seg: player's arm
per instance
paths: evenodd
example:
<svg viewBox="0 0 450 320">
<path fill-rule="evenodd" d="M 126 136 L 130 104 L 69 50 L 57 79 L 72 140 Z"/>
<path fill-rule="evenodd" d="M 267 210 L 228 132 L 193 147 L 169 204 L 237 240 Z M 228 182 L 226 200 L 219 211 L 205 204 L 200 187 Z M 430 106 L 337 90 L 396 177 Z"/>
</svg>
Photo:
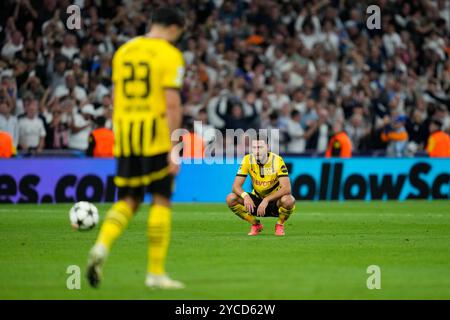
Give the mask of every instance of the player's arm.
<svg viewBox="0 0 450 320">
<path fill-rule="evenodd" d="M 279 199 L 285 195 L 290 195 L 291 193 L 291 185 L 290 180 L 288 176 L 282 176 L 284 177 L 279 177 L 280 189 L 273 193 L 265 197 L 266 198 L 263 199 L 268 201 L 266 202 L 275 201 Z"/>
<path fill-rule="evenodd" d="M 257 216 L 264 216 L 265 214 L 265 210 L 268 205 L 270 201 L 276 201 L 285 195 L 287 195 L 291 194 L 291 187 L 290 180 L 288 176 L 282 176 L 284 177 L 279 177 L 280 189 L 275 192 L 274 193 L 267 196 L 263 199 L 258 207 L 257 212 Z"/>
<path fill-rule="evenodd" d="M 255 205 L 252 199 L 243 189 L 243 185 L 249 172 L 249 157 L 245 156 L 239 168 L 232 187 L 232 192 L 236 194 L 239 197 L 243 198 L 244 205 L 246 209 L 249 213 L 253 213 L 255 209 Z"/>
<path fill-rule="evenodd" d="M 168 125 L 169 127 L 170 133 L 177 129 L 181 127 L 181 117 L 182 113 L 181 106 L 181 100 L 179 90 L 175 89 L 165 89 L 165 95 L 167 106 Z"/>
<path fill-rule="evenodd" d="M 232 192 L 236 194 L 238 196 L 243 198 L 245 208 L 249 213 L 253 213 L 255 209 L 255 205 L 251 197 L 246 193 L 244 193 L 243 185 L 246 179 L 246 175 L 240 175 L 238 174 L 235 178 L 232 188 Z"/>
<path fill-rule="evenodd" d="M 177 89 L 168 88 L 164 90 L 165 94 L 167 109 L 167 113 L 168 125 L 170 134 L 172 134 L 174 130 L 180 128 L 181 124 L 181 117 L 182 113 L 181 106 L 181 100 L 179 92 Z M 169 153 L 170 160 L 169 158 L 169 171 L 173 174 L 177 174 L 179 167 L 175 162 L 173 158 L 177 156 L 176 154 Z M 173 145 L 177 142 L 173 140 L 172 145 Z"/>
<path fill-rule="evenodd" d="M 162 85 L 164 89 L 167 111 L 167 117 L 169 130 L 169 134 L 172 135 L 173 131 L 181 127 L 181 118 L 182 120 L 181 100 L 179 91 L 181 88 L 184 75 L 184 61 L 180 52 L 174 54 L 168 53 L 168 55 L 162 79 Z M 179 167 L 179 162 L 177 159 L 179 155 L 174 152 L 169 152 L 169 172 L 174 175 L 178 173 Z M 179 141 L 172 141 L 172 147 Z"/>
<path fill-rule="evenodd" d="M 291 185 L 290 180 L 288 176 L 288 172 L 287 167 L 281 157 L 278 164 L 277 175 L 280 186 L 278 190 L 271 194 L 266 196 L 261 202 L 258 207 L 257 214 L 259 216 L 265 216 L 265 210 L 268 205 L 270 201 L 276 201 L 285 195 L 291 194 Z"/>
<path fill-rule="evenodd" d="M 237 175 L 235 178 L 235 179 L 232 186 L 232 192 L 239 196 L 244 192 L 243 185 L 246 179 L 246 176 L 241 175 Z"/>
</svg>

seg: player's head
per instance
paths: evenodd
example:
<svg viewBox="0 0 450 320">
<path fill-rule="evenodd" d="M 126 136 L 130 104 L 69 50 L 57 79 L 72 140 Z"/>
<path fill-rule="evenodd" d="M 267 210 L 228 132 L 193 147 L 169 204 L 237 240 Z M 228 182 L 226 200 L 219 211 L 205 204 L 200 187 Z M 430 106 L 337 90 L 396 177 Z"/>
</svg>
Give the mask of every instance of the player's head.
<svg viewBox="0 0 450 320">
<path fill-rule="evenodd" d="M 155 10 L 152 16 L 152 29 L 157 28 L 164 29 L 164 33 L 167 41 L 176 42 L 181 35 L 183 31 L 185 20 L 183 14 L 175 8 L 162 7 Z"/>
<path fill-rule="evenodd" d="M 267 160 L 269 146 L 268 143 L 268 137 L 265 135 L 261 134 L 257 134 L 255 138 L 253 139 L 251 143 L 252 153 L 255 157 L 257 162 L 260 163 L 265 163 Z"/>
</svg>

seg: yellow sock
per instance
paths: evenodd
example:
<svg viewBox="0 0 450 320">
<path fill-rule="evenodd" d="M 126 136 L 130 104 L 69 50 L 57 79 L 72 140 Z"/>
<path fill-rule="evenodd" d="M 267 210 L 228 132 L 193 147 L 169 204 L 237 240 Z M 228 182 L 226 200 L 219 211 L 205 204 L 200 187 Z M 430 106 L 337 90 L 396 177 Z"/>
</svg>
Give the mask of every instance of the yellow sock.
<svg viewBox="0 0 450 320">
<path fill-rule="evenodd" d="M 101 244 L 109 250 L 114 242 L 127 226 L 133 215 L 132 208 L 124 201 L 120 200 L 114 204 L 108 212 L 100 230 L 100 232 L 97 238 L 96 244 Z"/>
<path fill-rule="evenodd" d="M 293 208 L 289 209 L 289 210 L 282 207 L 279 207 L 278 211 L 279 213 L 279 215 L 277 223 L 280 224 L 284 224 L 284 223 L 290 216 L 293 212 L 295 208 L 295 205 Z"/>
<path fill-rule="evenodd" d="M 157 275 L 163 275 L 165 272 L 165 263 L 170 239 L 171 219 L 171 208 L 164 206 L 155 204 L 151 206 L 148 221 L 148 237 L 149 241 L 148 254 L 148 265 L 147 272 Z"/>
<path fill-rule="evenodd" d="M 250 223 L 253 224 L 259 223 L 259 220 L 258 220 L 253 216 L 249 213 L 247 211 L 244 206 L 245 205 L 239 204 L 233 205 L 235 206 L 230 207 L 231 211 L 244 220 L 245 220 Z"/>
</svg>

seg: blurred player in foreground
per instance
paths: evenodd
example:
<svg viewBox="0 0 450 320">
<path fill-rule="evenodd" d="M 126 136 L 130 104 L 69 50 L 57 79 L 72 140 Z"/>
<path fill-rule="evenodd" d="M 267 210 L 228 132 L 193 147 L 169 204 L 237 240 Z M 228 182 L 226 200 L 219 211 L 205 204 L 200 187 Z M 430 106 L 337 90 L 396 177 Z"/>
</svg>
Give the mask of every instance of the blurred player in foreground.
<svg viewBox="0 0 450 320">
<path fill-rule="evenodd" d="M 275 228 L 275 235 L 280 236 L 285 236 L 284 224 L 293 212 L 295 208 L 295 199 L 291 194 L 291 185 L 287 168 L 283 160 L 279 155 L 269 152 L 267 138 L 261 135 L 252 140 L 251 146 L 252 152 L 244 157 L 233 184 L 231 193 L 226 198 L 227 204 L 231 211 L 244 220 L 248 221 L 252 226 L 248 235 L 252 236 L 256 235 L 263 230 L 263 226 L 257 217 L 269 216 L 278 218 Z M 253 191 L 248 193 L 243 190 L 243 185 L 248 174 L 250 174 L 253 187 Z"/>
<path fill-rule="evenodd" d="M 184 17 L 174 8 L 160 8 L 153 13 L 151 31 L 144 36 L 135 38 L 120 47 L 115 54 L 113 60 L 114 103 L 113 118 L 113 125 L 115 137 L 114 155 L 117 160 L 115 183 L 118 188 L 119 201 L 115 203 L 107 213 L 96 242 L 89 254 L 87 273 L 89 283 L 95 288 L 100 284 L 102 267 L 113 243 L 119 236 L 137 211 L 147 192 L 152 193 L 152 203 L 150 207 L 147 230 L 149 242 L 147 276 L 144 284 L 152 288 L 170 288 L 175 289 L 184 287 L 183 283 L 171 279 L 165 272 L 165 263 L 169 244 L 171 225 L 171 198 L 173 179 L 179 169 L 177 162 L 171 157 L 172 143 L 170 137 L 171 132 L 181 126 L 181 105 L 179 91 L 181 87 L 184 73 L 184 64 L 181 52 L 172 45 L 181 36 L 184 25 Z"/>
</svg>

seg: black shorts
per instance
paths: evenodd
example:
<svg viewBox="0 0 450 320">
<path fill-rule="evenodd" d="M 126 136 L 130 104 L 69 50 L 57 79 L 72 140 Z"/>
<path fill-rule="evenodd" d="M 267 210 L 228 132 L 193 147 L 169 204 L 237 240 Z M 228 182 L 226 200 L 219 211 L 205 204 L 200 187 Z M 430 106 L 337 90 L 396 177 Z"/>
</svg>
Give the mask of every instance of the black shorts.
<svg viewBox="0 0 450 320">
<path fill-rule="evenodd" d="M 269 201 L 265 211 L 265 217 L 278 217 L 279 215 L 277 203 L 277 201 L 273 200 L 275 201 Z M 252 215 L 256 216 L 257 212 L 257 209 L 259 205 L 262 201 L 262 199 L 255 195 L 251 193 L 249 193 L 249 195 L 252 199 L 255 205 L 255 209 Z"/>
<path fill-rule="evenodd" d="M 146 193 L 159 194 L 170 199 L 173 191 L 173 177 L 167 173 L 168 166 L 167 153 L 157 155 L 148 157 L 140 156 L 120 157 L 116 158 L 116 163 L 117 167 L 116 172 L 115 183 L 118 188 L 118 195 L 119 199 L 126 196 L 130 196 L 142 199 Z"/>
</svg>

